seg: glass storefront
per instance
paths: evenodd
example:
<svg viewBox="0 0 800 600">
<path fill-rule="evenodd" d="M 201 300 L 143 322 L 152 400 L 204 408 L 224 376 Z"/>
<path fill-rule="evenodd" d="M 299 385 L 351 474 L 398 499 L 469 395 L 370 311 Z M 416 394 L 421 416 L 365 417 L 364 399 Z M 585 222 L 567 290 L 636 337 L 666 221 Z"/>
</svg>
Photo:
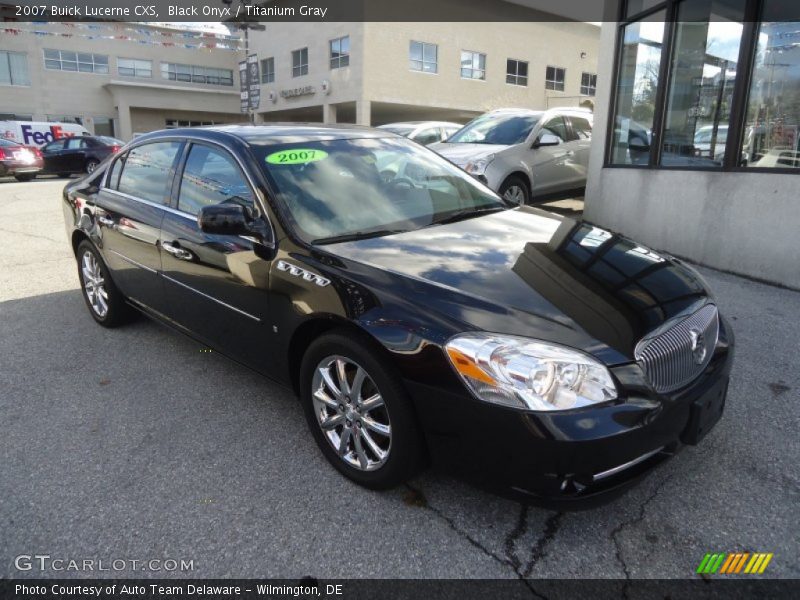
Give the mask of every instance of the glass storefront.
<svg viewBox="0 0 800 600">
<path fill-rule="evenodd" d="M 800 168 L 800 3 L 781 0 L 674 0 L 646 2 L 630 0 L 622 13 L 631 20 L 620 24 L 615 92 L 606 163 L 610 166 L 719 169 Z M 747 27 L 747 15 L 760 15 L 760 20 Z"/>
</svg>

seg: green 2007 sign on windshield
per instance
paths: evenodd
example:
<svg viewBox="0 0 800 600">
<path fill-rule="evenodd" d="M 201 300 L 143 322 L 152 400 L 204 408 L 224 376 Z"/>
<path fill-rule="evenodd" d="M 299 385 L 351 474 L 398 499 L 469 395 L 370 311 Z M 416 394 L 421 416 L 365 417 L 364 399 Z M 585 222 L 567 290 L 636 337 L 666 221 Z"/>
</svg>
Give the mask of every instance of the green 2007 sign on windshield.
<svg viewBox="0 0 800 600">
<path fill-rule="evenodd" d="M 273 164 L 280 165 L 303 164 L 317 161 L 325 159 L 328 155 L 325 151 L 314 149 L 305 149 L 302 148 L 298 149 L 285 150 L 273 153 L 266 157 L 266 162 Z"/>
</svg>

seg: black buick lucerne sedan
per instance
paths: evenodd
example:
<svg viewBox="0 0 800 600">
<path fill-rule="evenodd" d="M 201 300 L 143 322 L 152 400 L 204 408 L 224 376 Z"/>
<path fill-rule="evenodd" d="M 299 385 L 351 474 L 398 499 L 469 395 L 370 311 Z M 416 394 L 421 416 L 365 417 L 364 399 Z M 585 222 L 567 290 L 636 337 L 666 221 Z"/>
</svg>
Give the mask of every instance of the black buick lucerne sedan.
<svg viewBox="0 0 800 600">
<path fill-rule="evenodd" d="M 700 275 L 684 264 L 605 229 L 529 207 L 511 206 L 488 188 L 435 153 L 390 132 L 353 126 L 267 125 L 168 130 L 140 136 L 88 176 L 65 187 L 63 208 L 86 304 L 97 324 L 112 328 L 140 310 L 296 391 L 304 407 L 311 432 L 324 455 L 342 474 L 369 488 L 388 488 L 407 480 L 430 461 L 474 481 L 531 501 L 576 500 L 610 496 L 685 444 L 696 444 L 715 424 L 723 411 L 733 354 L 732 333 Z"/>
</svg>

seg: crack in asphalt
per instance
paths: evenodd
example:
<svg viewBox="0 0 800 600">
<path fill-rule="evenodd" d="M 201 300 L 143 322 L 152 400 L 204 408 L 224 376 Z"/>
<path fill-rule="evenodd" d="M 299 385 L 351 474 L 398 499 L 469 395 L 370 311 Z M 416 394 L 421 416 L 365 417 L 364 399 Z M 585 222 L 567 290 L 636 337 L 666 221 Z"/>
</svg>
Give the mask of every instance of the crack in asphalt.
<svg viewBox="0 0 800 600">
<path fill-rule="evenodd" d="M 458 527 L 454 520 L 443 512 L 426 501 L 417 505 L 430 511 L 447 524 L 449 528 L 487 556 L 502 565 L 511 569 L 521 583 L 525 585 L 533 596 L 542 600 L 549 599 L 534 588 L 528 576 L 539 559 L 546 555 L 544 549 L 553 539 L 558 530 L 563 513 L 559 512 L 552 515 L 546 520 L 544 533 L 537 539 L 532 550 L 531 557 L 523 569 L 521 561 L 515 550 L 515 543 L 527 532 L 529 509 L 528 505 L 520 504 L 520 513 L 514 527 L 505 538 L 504 544 L 506 557 L 499 556 L 465 531 Z M 423 491 L 405 483 L 406 488 L 419 497 L 425 498 Z"/>
<path fill-rule="evenodd" d="M 609 538 L 612 542 L 615 548 L 615 558 L 620 564 L 625 575 L 625 583 L 622 590 L 622 597 L 627 599 L 631 580 L 631 575 L 627 564 L 622 555 L 622 546 L 618 536 L 624 529 L 634 526 L 643 521 L 646 515 L 646 510 L 649 505 L 672 478 L 672 476 L 668 476 L 654 488 L 653 492 L 645 499 L 639 507 L 638 515 L 632 519 L 622 522 L 613 529 L 609 535 Z"/>
<path fill-rule="evenodd" d="M 531 556 L 523 572 L 523 577 L 528 578 L 539 561 L 547 555 L 546 548 L 554 539 L 559 530 L 564 513 L 560 511 L 549 516 L 545 522 L 544 530 L 534 545 L 531 552 Z"/>
</svg>

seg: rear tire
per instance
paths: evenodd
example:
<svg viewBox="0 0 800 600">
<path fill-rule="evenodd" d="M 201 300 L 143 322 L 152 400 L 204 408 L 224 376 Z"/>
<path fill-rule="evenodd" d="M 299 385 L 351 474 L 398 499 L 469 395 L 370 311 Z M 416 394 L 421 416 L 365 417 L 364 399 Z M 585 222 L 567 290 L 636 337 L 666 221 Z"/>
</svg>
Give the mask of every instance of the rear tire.
<svg viewBox="0 0 800 600">
<path fill-rule="evenodd" d="M 71 173 L 59 173 L 58 172 L 57 177 L 62 178 L 69 178 L 71 177 Z"/>
<path fill-rule="evenodd" d="M 92 174 L 100 162 L 94 159 L 88 159 L 85 165 L 85 172 L 88 174 Z"/>
<path fill-rule="evenodd" d="M 115 327 L 130 321 L 136 314 L 133 308 L 127 304 L 124 297 L 115 285 L 106 266 L 94 245 L 89 240 L 85 240 L 78 245 L 76 254 L 79 278 L 81 283 L 82 294 L 90 313 L 96 322 L 105 327 Z"/>
<path fill-rule="evenodd" d="M 17 181 L 22 182 L 27 182 L 32 180 L 32 179 L 36 176 L 32 174 L 17 174 L 19 175 L 14 175 L 14 177 Z"/>
<path fill-rule="evenodd" d="M 520 176 L 512 175 L 505 180 L 501 186 L 498 193 L 505 199 L 513 203 L 521 206 L 530 203 L 531 195 L 528 185 Z"/>
<path fill-rule="evenodd" d="M 300 395 L 310 429 L 322 453 L 339 472 L 358 484 L 371 489 L 389 489 L 397 486 L 414 476 L 424 463 L 424 444 L 410 400 L 397 374 L 379 356 L 367 340 L 362 340 L 345 329 L 322 335 L 310 345 L 303 358 L 300 375 Z M 345 386 L 341 385 L 339 361 L 343 363 Z"/>
</svg>

